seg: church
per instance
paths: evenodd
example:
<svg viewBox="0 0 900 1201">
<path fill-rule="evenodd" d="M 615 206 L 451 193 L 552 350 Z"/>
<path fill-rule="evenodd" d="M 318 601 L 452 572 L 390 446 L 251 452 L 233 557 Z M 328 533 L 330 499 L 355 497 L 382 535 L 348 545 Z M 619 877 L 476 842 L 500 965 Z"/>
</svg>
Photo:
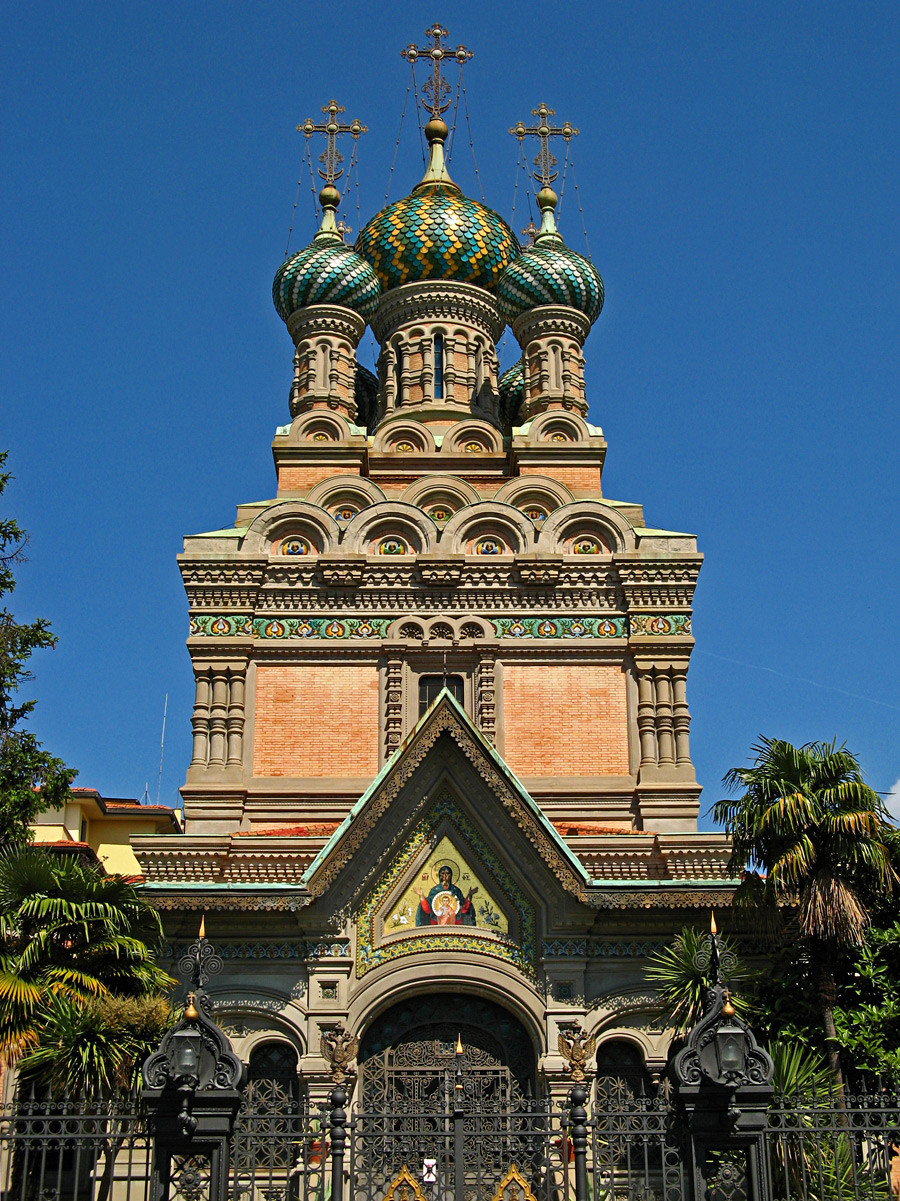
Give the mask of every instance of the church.
<svg viewBox="0 0 900 1201">
<path fill-rule="evenodd" d="M 131 838 L 149 897 L 162 913 L 174 960 L 196 935 L 201 917 L 225 967 L 209 988 L 218 1019 L 255 1079 L 275 1079 L 320 1100 L 330 1085 L 322 1037 L 341 1029 L 358 1039 L 355 1103 L 372 1109 L 425 1094 L 461 1041 L 486 1095 L 563 1095 L 568 1085 L 558 1040 L 577 1023 L 596 1043 L 597 1072 L 604 1077 L 658 1081 L 673 1041 L 645 967 L 684 925 L 702 926 L 731 903 L 727 838 L 697 829 L 700 790 L 690 756 L 687 677 L 692 648 L 691 604 L 702 560 L 694 535 L 647 523 L 640 504 L 605 496 L 602 483 L 606 446 L 582 351 L 604 305 L 603 281 L 593 263 L 567 246 L 557 227 L 553 138 L 574 136 L 543 103 L 511 133 L 534 142 L 540 224 L 523 247 L 503 216 L 463 194 L 447 170 L 447 67 L 472 56 L 436 25 L 403 54 L 426 68 L 428 169 L 408 194 L 372 216 L 349 246 L 338 222 L 338 136 L 363 132 L 334 101 L 300 131 L 325 135 L 321 229 L 275 275 L 273 296 L 294 352 L 288 412 L 273 441 L 275 498 L 238 505 L 234 526 L 187 537 L 179 561 L 189 604 L 188 648 L 196 685 L 182 833 L 143 833 Z M 508 326 L 522 352 L 516 365 L 500 373 L 497 344 Z M 356 352 L 367 325 L 378 344 L 377 376 L 358 362 Z"/>
</svg>

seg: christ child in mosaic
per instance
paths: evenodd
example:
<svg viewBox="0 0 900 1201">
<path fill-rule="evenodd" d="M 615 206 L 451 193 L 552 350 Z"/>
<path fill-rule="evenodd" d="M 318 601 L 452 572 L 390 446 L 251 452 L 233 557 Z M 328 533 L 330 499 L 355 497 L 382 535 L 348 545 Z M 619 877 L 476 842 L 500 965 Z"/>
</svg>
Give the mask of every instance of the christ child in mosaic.
<svg viewBox="0 0 900 1201">
<path fill-rule="evenodd" d="M 416 926 L 476 925 L 476 920 L 472 897 L 478 891 L 476 887 L 471 888 L 465 897 L 462 892 L 453 882 L 452 869 L 445 864 L 439 868 L 439 883 L 433 887 L 427 895 L 417 889 L 419 904 L 416 915 Z"/>
</svg>

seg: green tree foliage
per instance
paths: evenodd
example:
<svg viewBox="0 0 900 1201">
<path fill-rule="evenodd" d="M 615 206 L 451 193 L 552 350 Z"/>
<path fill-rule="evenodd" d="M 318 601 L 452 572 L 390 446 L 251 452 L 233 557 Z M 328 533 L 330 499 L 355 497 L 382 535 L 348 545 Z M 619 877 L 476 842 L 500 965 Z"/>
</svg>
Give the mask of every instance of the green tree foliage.
<svg viewBox="0 0 900 1201">
<path fill-rule="evenodd" d="M 707 936 L 690 927 L 684 927 L 671 944 L 648 958 L 647 978 L 657 987 L 666 1022 L 684 1034 L 699 1021 L 703 1012 L 707 993 L 714 982 L 707 971 L 697 965 Z M 734 965 L 729 974 L 728 985 L 734 990 L 733 1003 L 739 1013 L 745 1016 L 749 1005 L 743 992 L 753 975 L 737 955 L 727 937 L 719 936 L 719 945 L 722 952 L 734 958 Z"/>
<path fill-rule="evenodd" d="M 56 996 L 79 1002 L 115 995 L 135 997 L 162 992 L 176 983 L 156 965 L 153 949 L 162 936 L 157 913 L 123 877 L 105 875 L 72 859 L 61 859 L 33 847 L 13 848 L 0 855 L 0 1053 L 9 1060 L 40 1044 L 52 997 Z"/>
<path fill-rule="evenodd" d="M 116 996 L 107 993 L 84 1001 L 65 994 L 50 994 L 45 1002 L 39 1044 L 18 1061 L 21 1077 L 49 1090 L 52 1095 L 84 1096 L 91 1099 L 106 1098 L 130 1091 L 138 1084 L 142 1062 L 158 1045 L 167 1028 L 172 1024 L 173 1010 L 168 1000 L 158 995 L 135 997 Z"/>
<path fill-rule="evenodd" d="M 893 831 L 879 796 L 864 782 L 857 760 L 845 748 L 822 742 L 796 747 L 785 741 L 763 738 L 753 749 L 755 758 L 749 767 L 731 769 L 724 779 L 727 786 L 742 793 L 735 799 L 718 802 L 712 811 L 733 838 L 731 872 L 744 877 L 734 900 L 778 919 L 787 906 L 796 916 L 797 939 L 806 952 L 810 983 L 817 1002 L 831 1070 L 839 1088 L 843 1085 L 834 1012 L 837 1001 L 835 966 L 837 956 L 864 947 L 872 897 L 890 897 L 898 877 L 891 858 Z"/>
<path fill-rule="evenodd" d="M 46 620 L 40 619 L 24 624 L 17 622 L 5 605 L 0 611 L 0 848 L 27 841 L 29 827 L 38 813 L 64 804 L 75 772 L 44 750 L 33 734 L 21 727 L 36 703 L 18 698 L 19 688 L 32 677 L 25 666 L 34 650 L 56 646 L 56 640 Z M 15 588 L 14 566 L 22 561 L 27 537 L 16 522 L 8 518 L 0 518 L 0 601 Z M 0 496 L 4 493 L 12 476 L 3 469 L 8 452 L 0 452 Z"/>
</svg>

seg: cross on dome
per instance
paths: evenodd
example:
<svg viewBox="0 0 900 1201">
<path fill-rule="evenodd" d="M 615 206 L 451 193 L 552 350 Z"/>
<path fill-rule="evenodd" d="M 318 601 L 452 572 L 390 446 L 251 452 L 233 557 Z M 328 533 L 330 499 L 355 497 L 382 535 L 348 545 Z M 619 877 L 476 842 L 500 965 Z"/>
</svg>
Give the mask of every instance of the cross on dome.
<svg viewBox="0 0 900 1201">
<path fill-rule="evenodd" d="M 557 177 L 557 160 L 550 150 L 550 137 L 562 137 L 567 145 L 573 137 L 578 135 L 579 130 L 566 121 L 560 126 L 550 125 L 548 119 L 555 115 L 555 111 L 542 102 L 538 107 L 532 110 L 532 116 L 539 118 L 539 124 L 528 127 L 521 121 L 509 129 L 509 133 L 517 138 L 521 144 L 527 135 L 537 137 L 540 141 L 540 151 L 533 161 L 538 170 L 532 172 L 533 178 L 546 189 Z"/>
<path fill-rule="evenodd" d="M 309 117 L 301 124 L 296 127 L 298 132 L 302 132 L 308 141 L 314 133 L 326 134 L 326 148 L 318 160 L 324 165 L 318 169 L 319 177 L 328 185 L 332 185 L 343 173 L 343 156 L 337 151 L 337 136 L 350 133 L 355 142 L 360 135 L 369 131 L 357 118 L 348 123 L 342 123 L 338 117 L 345 112 L 345 108 L 332 99 L 328 104 L 322 107 L 321 112 L 327 116 L 327 120 L 316 123 Z"/>
<path fill-rule="evenodd" d="M 461 66 L 473 58 L 473 52 L 461 44 L 455 51 L 444 45 L 444 39 L 449 36 L 449 30 L 436 23 L 425 30 L 426 37 L 432 39 L 432 44 L 424 47 L 417 47 L 412 43 L 401 51 L 401 56 L 412 65 L 421 57 L 430 59 L 432 63 L 432 77 L 423 84 L 423 107 L 436 120 L 449 107 L 450 86 L 442 75 L 441 64 L 446 59 L 453 59 Z"/>
</svg>

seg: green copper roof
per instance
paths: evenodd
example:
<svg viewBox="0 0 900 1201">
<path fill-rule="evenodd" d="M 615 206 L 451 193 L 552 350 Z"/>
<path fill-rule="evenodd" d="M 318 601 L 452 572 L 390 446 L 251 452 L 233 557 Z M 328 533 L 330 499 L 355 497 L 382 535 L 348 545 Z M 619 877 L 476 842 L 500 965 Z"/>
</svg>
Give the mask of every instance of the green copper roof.
<svg viewBox="0 0 900 1201">
<path fill-rule="evenodd" d="M 378 306 L 381 290 L 373 268 L 337 235 L 319 233 L 312 243 L 284 262 L 278 270 L 273 283 L 273 299 L 280 316 L 286 321 L 292 313 L 303 307 L 316 304 L 331 304 L 351 309 L 368 321 Z"/>
<path fill-rule="evenodd" d="M 563 305 L 580 311 L 593 323 L 599 315 L 604 303 L 604 287 L 601 277 L 592 263 L 567 247 L 558 234 L 540 236 L 534 245 L 523 250 L 503 272 L 496 289 L 502 316 L 509 322 L 528 309 L 547 304 Z"/>
<path fill-rule="evenodd" d="M 485 206 L 464 196 L 455 184 L 428 182 L 421 184 L 408 196 L 389 205 L 363 226 L 356 243 L 356 250 L 371 263 L 385 292 L 406 283 L 432 279 L 455 280 L 491 289 L 518 251 L 518 244 L 510 228 L 500 216 Z"/>
</svg>

